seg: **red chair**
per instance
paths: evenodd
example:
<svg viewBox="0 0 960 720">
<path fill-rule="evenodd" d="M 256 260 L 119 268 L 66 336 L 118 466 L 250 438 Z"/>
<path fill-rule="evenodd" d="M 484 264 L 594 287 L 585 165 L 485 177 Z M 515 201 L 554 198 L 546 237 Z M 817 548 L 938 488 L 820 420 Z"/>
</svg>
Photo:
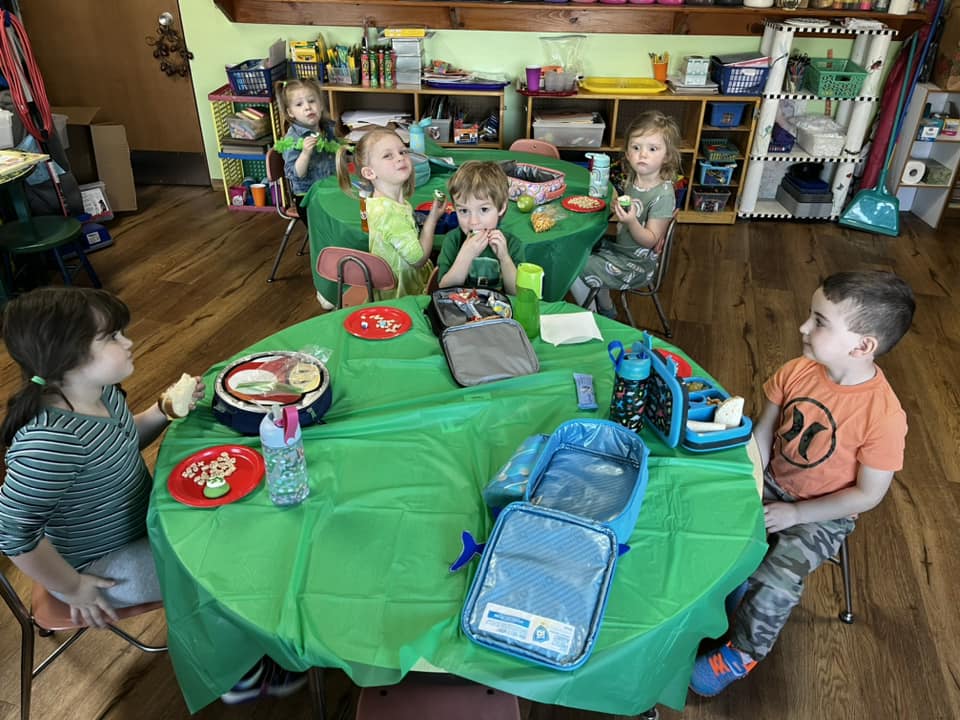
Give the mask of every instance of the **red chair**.
<svg viewBox="0 0 960 720">
<path fill-rule="evenodd" d="M 296 200 L 290 191 L 284 173 L 284 161 L 282 155 L 271 148 L 267 151 L 266 159 L 267 177 L 270 186 L 270 190 L 278 215 L 288 222 L 270 274 L 267 280 L 268 284 L 274 281 L 277 270 L 291 234 L 298 221 L 300 221 Z M 305 231 L 304 238 L 298 251 L 298 256 L 304 255 L 309 238 L 309 234 Z M 283 203 L 286 197 L 287 203 Z"/>
<path fill-rule="evenodd" d="M 29 720 L 33 680 L 82 635 L 89 629 L 86 625 L 74 623 L 70 616 L 69 606 L 54 597 L 41 585 L 34 582 L 32 588 L 31 611 L 27 609 L 17 592 L 0 567 L 0 594 L 21 627 L 21 688 L 20 692 L 21 720 Z M 42 636 L 48 636 L 57 631 L 76 631 L 55 649 L 47 658 L 34 667 L 35 630 Z M 142 651 L 150 653 L 165 652 L 167 646 L 151 646 L 145 644 L 111 623 L 106 628 Z M 122 619 L 131 617 L 162 608 L 162 603 L 155 602 L 117 609 L 118 616 Z"/>
<path fill-rule="evenodd" d="M 337 282 L 337 297 L 335 308 L 350 307 L 375 300 L 374 290 L 391 290 L 397 287 L 396 279 L 391 268 L 383 258 L 368 252 L 344 247 L 329 246 L 322 249 L 317 260 L 317 273 L 325 279 Z M 364 286 L 366 290 L 366 299 L 361 301 L 358 294 Z M 344 285 L 352 286 L 346 297 L 344 293 Z"/>
<path fill-rule="evenodd" d="M 556 146 L 546 141 L 533 139 L 521 138 L 513 142 L 509 148 L 510 151 L 517 152 L 524 152 L 541 155 L 558 159 L 560 158 L 559 150 Z"/>
<path fill-rule="evenodd" d="M 520 720 L 519 702 L 516 696 L 505 693 L 455 677 L 442 674 L 427 678 L 408 676 L 399 685 L 362 688 L 357 707 L 356 720 L 448 720 L 453 717 L 459 720 Z"/>
</svg>

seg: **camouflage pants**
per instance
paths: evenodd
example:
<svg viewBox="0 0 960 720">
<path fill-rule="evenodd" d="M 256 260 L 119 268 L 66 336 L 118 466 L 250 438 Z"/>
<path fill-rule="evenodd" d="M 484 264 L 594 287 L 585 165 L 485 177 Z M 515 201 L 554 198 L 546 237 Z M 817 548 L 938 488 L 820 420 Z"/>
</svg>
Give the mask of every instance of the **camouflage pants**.
<svg viewBox="0 0 960 720">
<path fill-rule="evenodd" d="M 730 640 L 734 646 L 757 660 L 764 658 L 770 651 L 792 610 L 799 602 L 803 591 L 805 578 L 823 563 L 836 555 L 843 540 L 854 528 L 854 521 L 851 517 L 837 520 L 796 525 L 768 536 L 768 551 L 761 564 L 748 580 L 748 589 L 731 622 Z M 796 500 L 774 484 L 771 476 L 765 475 L 764 501 L 779 500 L 791 502 Z"/>
</svg>

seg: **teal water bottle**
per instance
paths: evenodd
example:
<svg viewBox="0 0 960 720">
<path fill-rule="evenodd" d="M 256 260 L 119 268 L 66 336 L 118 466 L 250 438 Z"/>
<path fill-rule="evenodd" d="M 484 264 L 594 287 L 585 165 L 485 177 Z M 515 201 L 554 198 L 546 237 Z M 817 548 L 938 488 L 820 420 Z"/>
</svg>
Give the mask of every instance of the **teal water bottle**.
<svg viewBox="0 0 960 720">
<path fill-rule="evenodd" d="M 586 153 L 584 156 L 591 159 L 591 165 L 589 186 L 588 193 L 589 197 L 606 198 L 608 191 L 610 168 L 610 157 L 603 153 Z"/>
<path fill-rule="evenodd" d="M 309 495 L 309 486 L 298 412 L 295 406 L 273 405 L 260 423 L 260 437 L 266 468 L 266 483 L 271 501 L 278 506 L 289 506 L 299 504 Z"/>
<path fill-rule="evenodd" d="M 647 382 L 651 369 L 650 359 L 644 354 L 629 354 L 624 351 L 622 344 L 618 341 L 612 341 L 608 347 L 608 352 L 615 368 L 615 378 L 610 407 L 609 419 L 635 432 L 641 432 L 643 420 Z M 620 352 L 615 354 L 616 349 Z"/>
</svg>

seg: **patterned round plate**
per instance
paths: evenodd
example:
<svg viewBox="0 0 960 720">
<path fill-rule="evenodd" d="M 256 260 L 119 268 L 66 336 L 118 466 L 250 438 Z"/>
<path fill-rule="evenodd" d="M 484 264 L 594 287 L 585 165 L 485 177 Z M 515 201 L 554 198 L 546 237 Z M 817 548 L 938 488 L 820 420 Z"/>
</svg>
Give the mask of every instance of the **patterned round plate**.
<svg viewBox="0 0 960 720">
<path fill-rule="evenodd" d="M 168 479 L 168 488 L 172 497 L 182 503 L 193 507 L 214 507 L 231 503 L 244 497 L 253 491 L 262 480 L 265 470 L 264 460 L 257 451 L 245 446 L 235 445 L 222 445 L 209 448 L 195 453 L 182 460 L 172 471 Z M 224 453 L 233 461 L 234 469 L 230 475 L 224 478 L 229 485 L 229 490 L 220 497 L 211 498 L 204 495 L 205 483 L 198 480 L 198 474 L 203 471 L 204 467 L 220 459 Z"/>
<path fill-rule="evenodd" d="M 344 327 L 350 334 L 363 339 L 378 340 L 390 339 L 401 335 L 409 331 L 412 326 L 412 320 L 406 312 L 396 308 L 384 306 L 374 306 L 361 308 L 348 316 L 344 322 Z"/>
<path fill-rule="evenodd" d="M 585 195 L 577 195 L 564 198 L 561 202 L 562 206 L 570 211 L 582 213 L 590 213 L 600 211 L 607 207 L 605 200 Z"/>
</svg>

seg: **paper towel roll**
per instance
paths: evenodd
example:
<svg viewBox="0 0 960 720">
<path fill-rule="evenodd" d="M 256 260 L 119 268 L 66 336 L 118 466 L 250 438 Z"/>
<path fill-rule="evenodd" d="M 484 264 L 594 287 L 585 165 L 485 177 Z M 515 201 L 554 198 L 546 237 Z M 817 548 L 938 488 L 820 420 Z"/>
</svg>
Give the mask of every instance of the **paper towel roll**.
<svg viewBox="0 0 960 720">
<path fill-rule="evenodd" d="M 905 164 L 901 179 L 901 184 L 912 185 L 921 183 L 926 170 L 925 164 L 920 160 L 908 160 Z"/>
</svg>

